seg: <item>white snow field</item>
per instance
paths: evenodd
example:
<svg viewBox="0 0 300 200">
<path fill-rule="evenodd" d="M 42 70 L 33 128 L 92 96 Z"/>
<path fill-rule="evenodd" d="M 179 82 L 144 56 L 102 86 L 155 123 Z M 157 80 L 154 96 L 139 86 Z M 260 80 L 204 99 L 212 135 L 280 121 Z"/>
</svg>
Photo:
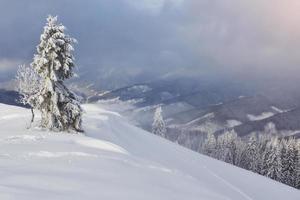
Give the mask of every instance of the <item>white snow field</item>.
<svg viewBox="0 0 300 200">
<path fill-rule="evenodd" d="M 53 133 L 36 129 L 26 130 L 30 116 L 30 110 L 0 104 L 0 200 L 7 200 L 63 199 L 78 200 L 119 200 L 219 200 L 300 200 L 300 191 L 247 171 L 193 152 L 142 130 L 130 124 L 117 113 L 106 111 L 98 105 L 84 105 L 85 112 L 84 123 L 85 135 L 65 133 Z"/>
</svg>

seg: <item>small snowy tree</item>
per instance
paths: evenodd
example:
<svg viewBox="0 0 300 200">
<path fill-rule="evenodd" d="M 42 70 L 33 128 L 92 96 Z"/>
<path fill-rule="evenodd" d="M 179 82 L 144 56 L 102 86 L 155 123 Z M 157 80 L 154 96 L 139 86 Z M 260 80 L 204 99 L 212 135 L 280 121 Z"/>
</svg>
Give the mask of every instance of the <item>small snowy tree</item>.
<svg viewBox="0 0 300 200">
<path fill-rule="evenodd" d="M 215 142 L 217 142 L 215 137 L 213 133 L 209 132 L 207 135 L 207 137 L 204 142 L 203 146 L 202 151 L 204 154 L 212 157 L 216 157 L 216 151 L 217 145 L 216 147 L 217 143 Z"/>
<path fill-rule="evenodd" d="M 215 157 L 219 160 L 225 161 L 228 153 L 228 150 L 227 145 L 228 141 L 226 135 L 225 135 L 226 133 L 223 134 L 218 136 L 217 139 L 215 155 Z"/>
<path fill-rule="evenodd" d="M 277 130 L 275 124 L 272 122 L 270 122 L 266 124 L 264 128 L 264 133 L 270 135 L 277 135 Z"/>
<path fill-rule="evenodd" d="M 294 187 L 298 186 L 297 185 L 298 180 L 297 179 L 298 174 L 297 170 L 298 158 L 297 141 L 293 138 L 291 138 L 287 140 L 283 140 L 281 144 L 282 146 L 281 154 L 282 164 L 282 177 L 281 181 L 284 183 Z"/>
<path fill-rule="evenodd" d="M 34 119 L 34 110 L 37 106 L 37 102 L 36 95 L 39 91 L 40 89 L 40 85 L 42 85 L 42 81 L 38 75 L 32 67 L 29 67 L 25 65 L 20 65 L 18 68 L 16 78 L 18 90 L 21 96 L 20 101 L 23 105 L 27 105 L 31 107 L 32 116 L 31 123 L 33 123 Z"/>
<path fill-rule="evenodd" d="M 271 140 L 271 136 L 266 134 L 262 134 L 258 136 L 258 154 L 257 167 L 256 172 L 260 174 L 264 175 L 265 171 L 265 158 L 267 151 L 268 153 L 267 145 L 270 140 Z"/>
<path fill-rule="evenodd" d="M 296 150 L 297 154 L 296 159 L 296 176 L 295 187 L 299 189 L 300 189 L 300 142 L 298 139 L 296 142 Z"/>
<path fill-rule="evenodd" d="M 48 129 L 56 131 L 64 131 L 71 130 L 82 131 L 81 124 L 82 109 L 76 97 L 63 83 L 63 81 L 72 77 L 73 75 L 74 62 L 73 51 L 73 45 L 76 41 L 76 40 L 65 34 L 65 27 L 61 24 L 59 24 L 56 17 L 49 16 L 43 33 L 40 38 L 40 43 L 37 48 L 37 52 L 31 65 L 42 79 L 44 84 L 41 87 L 39 91 L 36 95 L 37 103 L 37 108 L 41 111 L 42 117 L 41 126 Z"/>
<path fill-rule="evenodd" d="M 155 135 L 159 135 L 163 137 L 166 137 L 166 128 L 165 123 L 162 116 L 162 109 L 161 107 L 157 107 L 155 111 L 154 116 L 152 127 L 152 133 L 157 134 Z"/>
<path fill-rule="evenodd" d="M 255 133 L 251 135 L 247 144 L 246 143 L 245 151 L 242 157 L 242 161 L 241 166 L 242 167 L 244 168 L 252 171 L 255 172 L 257 171 L 258 159 L 259 158 L 258 151 L 258 146 L 256 134 Z"/>
<path fill-rule="evenodd" d="M 223 134 L 218 137 L 217 142 L 217 158 L 231 164 L 238 165 L 239 165 L 242 151 L 244 150 L 242 143 L 242 142 L 235 131 L 233 130 L 229 130 L 231 131 L 227 131 Z"/>
<path fill-rule="evenodd" d="M 282 165 L 281 161 L 281 157 L 280 152 L 281 154 L 279 142 L 277 137 L 274 137 L 267 145 L 268 153 L 266 154 L 265 161 L 265 167 L 266 169 L 265 174 L 266 176 L 275 180 L 280 181 L 281 179 Z"/>
</svg>

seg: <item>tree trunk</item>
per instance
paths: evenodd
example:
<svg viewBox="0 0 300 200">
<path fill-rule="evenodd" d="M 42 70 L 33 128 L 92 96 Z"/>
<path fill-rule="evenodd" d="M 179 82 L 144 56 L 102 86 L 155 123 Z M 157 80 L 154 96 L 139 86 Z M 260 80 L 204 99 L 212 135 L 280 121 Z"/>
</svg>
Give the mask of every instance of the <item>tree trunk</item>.
<svg viewBox="0 0 300 200">
<path fill-rule="evenodd" d="M 33 108 L 31 108 L 31 112 L 32 116 L 31 118 L 30 125 L 26 128 L 29 129 L 30 129 L 32 124 L 34 121 L 35 116 Z"/>
<path fill-rule="evenodd" d="M 31 108 L 32 117 L 31 120 L 31 125 L 34 121 L 35 116 L 33 108 Z"/>
</svg>

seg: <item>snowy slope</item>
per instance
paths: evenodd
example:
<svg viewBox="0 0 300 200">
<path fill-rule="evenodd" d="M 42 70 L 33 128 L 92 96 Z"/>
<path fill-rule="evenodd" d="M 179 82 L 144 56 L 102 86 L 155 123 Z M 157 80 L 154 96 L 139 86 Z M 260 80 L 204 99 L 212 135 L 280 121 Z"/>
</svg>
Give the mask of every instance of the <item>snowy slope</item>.
<svg viewBox="0 0 300 200">
<path fill-rule="evenodd" d="M 268 199 L 277 200 L 287 199 L 292 200 L 300 200 L 300 191 L 255 174 L 198 154 L 163 139 L 159 138 L 131 125 L 117 113 L 106 111 L 95 105 L 85 105 L 84 127 L 86 131 L 86 136 L 82 135 L 52 133 L 39 130 L 29 130 L 25 129 L 30 118 L 30 110 L 0 104 L 0 200 L 13 199 L 31 200 L 36 199 L 97 199 L 160 200 L 194 200 L 264 200 Z"/>
</svg>

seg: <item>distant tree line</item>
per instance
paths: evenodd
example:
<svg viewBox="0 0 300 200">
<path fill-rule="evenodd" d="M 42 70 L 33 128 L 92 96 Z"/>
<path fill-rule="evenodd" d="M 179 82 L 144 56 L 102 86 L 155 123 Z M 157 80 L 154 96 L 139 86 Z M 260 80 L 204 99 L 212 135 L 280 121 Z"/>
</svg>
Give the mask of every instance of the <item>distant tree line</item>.
<svg viewBox="0 0 300 200">
<path fill-rule="evenodd" d="M 279 137 L 280 135 L 276 129 L 275 124 L 271 122 L 266 125 L 263 131 L 250 134 L 250 137 L 239 137 L 233 129 L 231 130 L 224 131 L 224 133 L 217 136 L 210 131 L 206 136 L 203 132 L 182 130 L 175 128 L 167 131 L 165 123 L 162 116 L 162 109 L 160 105 L 155 110 L 152 127 L 152 133 L 163 137 L 193 150 L 217 159 L 251 171 L 262 175 L 283 183 L 296 188 L 300 189 L 300 141 L 292 137 Z"/>
<path fill-rule="evenodd" d="M 265 134 L 257 134 L 253 133 L 248 140 L 237 136 L 237 133 L 233 130 L 227 131 L 223 134 L 216 137 L 215 135 L 211 133 L 207 134 L 207 138 L 201 146 L 198 151 L 204 154 L 217 159 L 254 172 L 270 178 L 296 188 L 300 189 L 300 142 L 293 137 L 287 138 L 280 138 L 273 134 L 263 133 Z M 271 128 L 266 130 L 272 130 Z"/>
</svg>

